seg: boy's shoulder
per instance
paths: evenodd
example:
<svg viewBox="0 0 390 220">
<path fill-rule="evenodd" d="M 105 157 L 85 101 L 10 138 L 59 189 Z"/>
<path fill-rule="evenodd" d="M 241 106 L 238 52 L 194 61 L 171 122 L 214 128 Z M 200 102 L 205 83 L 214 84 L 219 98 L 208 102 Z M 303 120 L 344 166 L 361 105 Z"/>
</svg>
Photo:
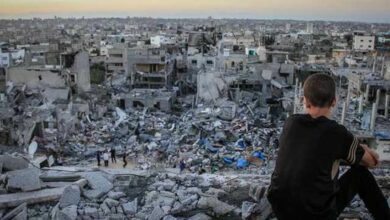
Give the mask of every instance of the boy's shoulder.
<svg viewBox="0 0 390 220">
<path fill-rule="evenodd" d="M 337 122 L 336 121 L 323 116 L 318 118 L 313 118 L 308 114 L 293 114 L 287 119 L 285 123 L 288 124 L 292 125 L 296 123 L 312 125 L 317 125 L 315 124 L 321 125 L 321 127 L 329 128 L 330 130 L 337 131 L 346 130 L 346 128 L 342 125 L 341 125 Z"/>
</svg>

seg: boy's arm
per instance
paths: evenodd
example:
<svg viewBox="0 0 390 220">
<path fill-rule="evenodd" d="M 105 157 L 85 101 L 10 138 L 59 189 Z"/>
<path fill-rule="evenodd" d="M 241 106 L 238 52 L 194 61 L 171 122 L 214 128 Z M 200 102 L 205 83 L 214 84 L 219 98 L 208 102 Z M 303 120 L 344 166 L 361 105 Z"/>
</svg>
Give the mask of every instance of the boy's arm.
<svg viewBox="0 0 390 220">
<path fill-rule="evenodd" d="M 365 150 L 364 154 L 360 162 L 360 165 L 370 168 L 374 168 L 378 165 L 379 161 L 379 156 L 376 152 L 371 149 L 366 145 L 361 144 L 360 146 Z"/>
</svg>

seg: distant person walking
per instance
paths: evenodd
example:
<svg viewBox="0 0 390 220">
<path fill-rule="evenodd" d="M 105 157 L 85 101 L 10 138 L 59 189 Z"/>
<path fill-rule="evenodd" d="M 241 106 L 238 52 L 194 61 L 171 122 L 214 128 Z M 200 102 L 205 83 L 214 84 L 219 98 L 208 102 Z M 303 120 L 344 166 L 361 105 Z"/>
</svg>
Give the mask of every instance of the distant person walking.
<svg viewBox="0 0 390 220">
<path fill-rule="evenodd" d="M 124 169 L 127 165 L 127 153 L 126 150 L 123 154 L 123 164 L 124 162 L 123 167 Z"/>
<path fill-rule="evenodd" d="M 96 153 L 97 160 L 98 166 L 101 166 L 101 152 L 98 150 Z"/>
<path fill-rule="evenodd" d="M 181 174 L 183 172 L 186 166 L 185 162 L 183 161 L 185 160 L 180 160 L 179 166 Z"/>
<path fill-rule="evenodd" d="M 107 167 L 108 167 L 109 161 L 109 155 L 107 151 L 106 150 L 103 154 L 104 166 Z"/>
<path fill-rule="evenodd" d="M 116 151 L 114 147 L 111 147 L 110 151 L 111 155 L 111 159 L 112 163 L 116 163 L 117 162 L 116 159 Z"/>
</svg>

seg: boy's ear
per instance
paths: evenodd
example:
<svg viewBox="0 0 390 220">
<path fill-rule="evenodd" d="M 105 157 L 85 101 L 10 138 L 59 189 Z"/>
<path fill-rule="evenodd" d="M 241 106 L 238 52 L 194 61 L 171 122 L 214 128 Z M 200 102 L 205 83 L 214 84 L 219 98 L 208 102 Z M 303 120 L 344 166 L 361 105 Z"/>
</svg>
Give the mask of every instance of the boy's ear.
<svg viewBox="0 0 390 220">
<path fill-rule="evenodd" d="M 310 102 L 305 98 L 307 97 L 303 97 L 303 101 L 304 105 L 306 108 L 310 108 L 311 106 Z"/>
<path fill-rule="evenodd" d="M 335 107 L 336 106 L 337 98 L 333 98 L 335 99 L 332 101 L 331 107 Z"/>
</svg>

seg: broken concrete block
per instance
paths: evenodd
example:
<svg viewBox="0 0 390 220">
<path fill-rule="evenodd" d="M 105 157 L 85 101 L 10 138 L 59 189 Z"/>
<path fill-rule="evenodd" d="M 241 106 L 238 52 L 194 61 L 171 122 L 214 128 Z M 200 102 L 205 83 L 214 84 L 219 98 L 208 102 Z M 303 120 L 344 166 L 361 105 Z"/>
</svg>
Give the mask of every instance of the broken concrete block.
<svg viewBox="0 0 390 220">
<path fill-rule="evenodd" d="M 3 170 L 6 171 L 12 171 L 17 170 L 24 169 L 28 168 L 29 164 L 27 160 L 23 158 L 19 157 L 15 157 L 8 155 L 0 155 L 0 163 L 4 164 L 3 165 Z"/>
<path fill-rule="evenodd" d="M 153 210 L 151 214 L 149 215 L 148 220 L 161 220 L 165 215 L 164 211 L 163 210 L 160 206 L 156 206 Z"/>
<path fill-rule="evenodd" d="M 242 219 L 246 219 L 250 217 L 252 214 L 253 213 L 258 212 L 260 207 L 259 207 L 257 203 L 247 202 L 249 201 L 244 201 L 242 205 L 241 211 L 242 215 Z"/>
<path fill-rule="evenodd" d="M 71 205 L 75 205 L 77 206 L 80 200 L 80 188 L 76 185 L 71 185 L 66 187 L 65 186 L 64 192 L 61 197 L 59 203 L 59 208 L 64 208 Z"/>
<path fill-rule="evenodd" d="M 235 207 L 221 201 L 214 197 L 201 197 L 201 198 L 198 202 L 197 207 L 203 209 L 212 209 L 214 213 L 215 213 L 219 216 L 221 215 L 225 215 L 234 210 Z"/>
<path fill-rule="evenodd" d="M 102 175 L 101 173 L 97 172 L 90 172 L 83 175 L 86 180 L 88 180 L 88 184 L 92 189 L 96 189 L 101 191 L 105 193 L 107 193 L 113 188 L 113 184 Z"/>
<path fill-rule="evenodd" d="M 25 202 L 23 203 L 9 212 L 0 219 L 5 220 L 9 220 L 13 219 L 17 216 L 21 219 L 20 217 L 25 217 L 24 219 L 27 219 L 27 205 Z M 21 215 L 19 214 L 22 213 Z"/>
<path fill-rule="evenodd" d="M 117 200 L 113 200 L 113 199 L 108 198 L 104 200 L 104 203 L 108 205 L 109 208 L 110 206 L 110 208 L 118 206 L 120 204 Z"/>
<path fill-rule="evenodd" d="M 86 215 L 90 216 L 94 218 L 97 218 L 98 216 L 98 209 L 93 207 L 87 207 L 84 209 L 85 215 Z"/>
<path fill-rule="evenodd" d="M 257 202 L 259 202 L 263 197 L 265 195 L 266 189 L 264 186 L 251 185 L 249 191 L 249 196 L 255 200 Z"/>
<path fill-rule="evenodd" d="M 76 220 L 78 215 L 77 211 L 77 207 L 76 205 L 72 205 L 67 207 L 62 209 L 63 210 L 58 210 L 56 214 L 55 220 Z"/>
<path fill-rule="evenodd" d="M 108 197 L 112 199 L 117 200 L 121 198 L 126 197 L 126 194 L 123 192 L 118 192 L 110 191 L 107 195 Z"/>
<path fill-rule="evenodd" d="M 207 215 L 203 213 L 199 213 L 187 219 L 190 220 L 211 220 L 212 218 Z"/>
<path fill-rule="evenodd" d="M 165 220 L 175 220 L 178 218 L 173 217 L 175 216 L 169 215 L 167 216 L 166 216 L 162 219 Z"/>
<path fill-rule="evenodd" d="M 122 207 L 125 214 L 129 215 L 133 215 L 137 213 L 138 205 L 138 201 L 137 197 L 134 201 L 123 204 Z"/>
<path fill-rule="evenodd" d="M 37 191 L 8 194 L 0 195 L 0 209 L 3 208 L 15 207 L 24 202 L 25 202 L 29 205 L 32 204 L 48 202 L 57 201 L 59 200 L 63 192 L 64 188 L 55 188 L 53 189 L 48 189 Z"/>
<path fill-rule="evenodd" d="M 41 188 L 41 184 L 39 176 L 41 171 L 35 168 L 26 168 L 28 169 L 18 170 L 12 171 L 7 173 L 8 175 L 8 179 L 7 190 L 10 191 L 15 191 L 20 190 L 24 192 L 38 190 Z"/>
</svg>

